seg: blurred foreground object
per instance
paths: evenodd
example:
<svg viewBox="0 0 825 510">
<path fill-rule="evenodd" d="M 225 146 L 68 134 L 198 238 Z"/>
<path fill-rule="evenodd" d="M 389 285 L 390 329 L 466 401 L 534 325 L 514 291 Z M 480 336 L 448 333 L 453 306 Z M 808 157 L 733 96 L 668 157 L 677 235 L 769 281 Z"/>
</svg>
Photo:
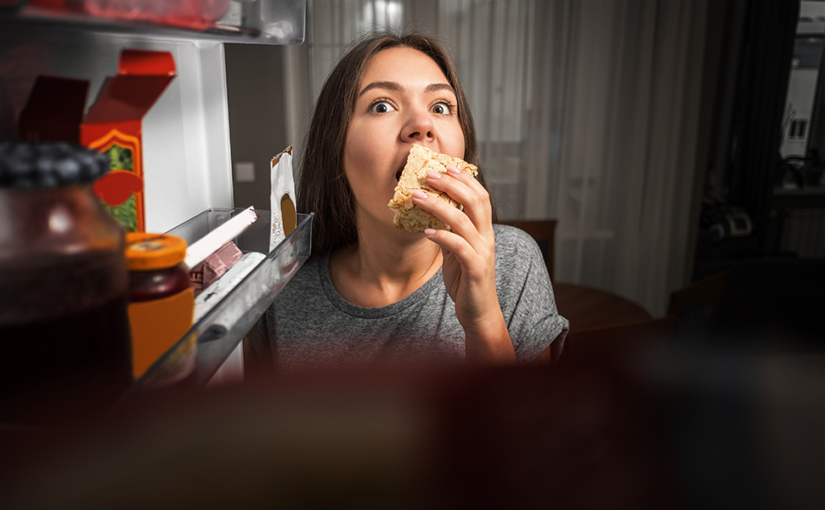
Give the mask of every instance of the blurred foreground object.
<svg viewBox="0 0 825 510">
<path fill-rule="evenodd" d="M 124 252 L 124 232 L 114 219 L 106 213 L 92 190 L 92 182 L 109 170 L 108 159 L 105 155 L 67 143 L 33 143 L 5 140 L 0 142 L 0 423 L 52 424 L 102 410 L 112 405 L 132 383 L 129 324 L 127 315 L 128 283 Z"/>
<path fill-rule="evenodd" d="M 4 508 L 114 508 L 126 501 L 133 507 L 160 506 L 171 508 L 552 508 L 680 508 L 681 495 L 663 437 L 658 435 L 649 403 L 636 382 L 616 366 L 601 364 L 575 369 L 519 368 L 417 372 L 382 370 L 281 378 L 254 385 L 226 387 L 196 395 L 166 393 L 120 409 L 120 415 L 93 429 L 68 434 L 53 442 L 32 439 L 33 448 L 10 457 L 15 468 L 11 476 L 4 475 L 16 498 Z"/>
</svg>

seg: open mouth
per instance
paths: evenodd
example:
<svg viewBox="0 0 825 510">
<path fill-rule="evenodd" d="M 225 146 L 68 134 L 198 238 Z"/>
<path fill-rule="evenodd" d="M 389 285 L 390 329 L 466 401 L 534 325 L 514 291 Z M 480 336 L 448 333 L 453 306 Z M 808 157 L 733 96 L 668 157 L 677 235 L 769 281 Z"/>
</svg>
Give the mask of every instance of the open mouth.
<svg viewBox="0 0 825 510">
<path fill-rule="evenodd" d="M 404 167 L 402 167 L 396 172 L 395 177 L 398 182 L 403 172 Z"/>
</svg>

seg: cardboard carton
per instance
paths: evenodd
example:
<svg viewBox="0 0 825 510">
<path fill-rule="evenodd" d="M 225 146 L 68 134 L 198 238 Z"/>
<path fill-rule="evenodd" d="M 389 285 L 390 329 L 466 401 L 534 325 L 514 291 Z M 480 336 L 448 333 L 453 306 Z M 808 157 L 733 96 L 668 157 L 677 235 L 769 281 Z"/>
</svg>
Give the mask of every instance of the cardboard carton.
<svg viewBox="0 0 825 510">
<path fill-rule="evenodd" d="M 120 55 L 117 75 L 106 78 L 95 102 L 84 119 L 82 115 L 88 93 L 88 81 L 59 77 L 39 76 L 18 122 L 18 139 L 34 141 L 66 141 L 95 149 L 110 156 L 111 171 L 96 181 L 94 191 L 101 199 L 105 207 L 123 226 L 127 232 L 145 232 L 145 220 L 143 185 L 142 119 L 174 78 L 176 70 L 173 56 L 168 52 L 126 49 Z"/>
</svg>

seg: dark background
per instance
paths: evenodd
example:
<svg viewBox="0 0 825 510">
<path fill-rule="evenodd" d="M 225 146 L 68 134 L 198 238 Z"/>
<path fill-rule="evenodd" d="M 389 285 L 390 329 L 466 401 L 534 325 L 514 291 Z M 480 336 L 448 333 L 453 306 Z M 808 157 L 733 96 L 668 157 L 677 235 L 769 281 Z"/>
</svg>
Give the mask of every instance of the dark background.
<svg viewBox="0 0 825 510">
<path fill-rule="evenodd" d="M 724 270 L 732 271 L 720 307 L 714 334 L 716 344 L 748 348 L 767 347 L 785 349 L 821 350 L 824 337 L 822 313 L 825 309 L 825 260 L 800 257 L 798 253 L 779 250 L 779 240 L 784 226 L 782 214 L 785 207 L 825 209 L 825 195 L 800 203 L 781 204 L 774 196 L 774 188 L 783 171 L 779 149 L 782 139 L 782 122 L 799 12 L 799 1 L 752 0 L 726 2 L 724 21 L 723 37 L 719 44 L 718 80 L 706 181 L 721 183 L 718 189 L 707 189 L 727 202 L 744 210 L 753 221 L 753 233 L 746 237 L 731 237 L 715 243 L 704 229 L 699 230 L 693 276 L 694 281 Z M 812 123 L 822 119 L 823 100 L 816 98 Z M 821 239 L 825 232 L 810 232 Z"/>
</svg>

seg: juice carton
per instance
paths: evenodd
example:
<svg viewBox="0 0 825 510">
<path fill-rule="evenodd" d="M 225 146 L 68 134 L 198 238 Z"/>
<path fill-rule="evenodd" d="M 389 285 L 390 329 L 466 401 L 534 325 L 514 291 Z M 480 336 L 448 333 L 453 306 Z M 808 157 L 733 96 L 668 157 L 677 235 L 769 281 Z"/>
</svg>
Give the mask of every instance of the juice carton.
<svg viewBox="0 0 825 510">
<path fill-rule="evenodd" d="M 88 81 L 52 76 L 39 76 L 18 121 L 18 139 L 33 141 L 65 141 L 92 148 L 109 156 L 112 170 L 95 182 L 94 191 L 101 199 L 105 208 L 121 223 L 127 232 L 145 232 L 145 219 L 143 186 L 142 119 L 174 78 L 176 69 L 173 56 L 169 52 L 126 49 L 121 52 L 117 75 L 106 78 L 94 104 L 84 119 L 83 114 L 88 94 Z"/>
<path fill-rule="evenodd" d="M 143 187 L 142 119 L 175 76 L 176 69 L 172 53 L 166 52 L 127 49 L 121 53 L 117 75 L 106 78 L 94 104 L 81 127 L 80 136 L 81 145 L 109 154 L 112 170 L 95 182 L 94 191 L 104 201 L 104 206 L 122 224 L 127 232 L 145 232 L 145 217 Z"/>
</svg>

